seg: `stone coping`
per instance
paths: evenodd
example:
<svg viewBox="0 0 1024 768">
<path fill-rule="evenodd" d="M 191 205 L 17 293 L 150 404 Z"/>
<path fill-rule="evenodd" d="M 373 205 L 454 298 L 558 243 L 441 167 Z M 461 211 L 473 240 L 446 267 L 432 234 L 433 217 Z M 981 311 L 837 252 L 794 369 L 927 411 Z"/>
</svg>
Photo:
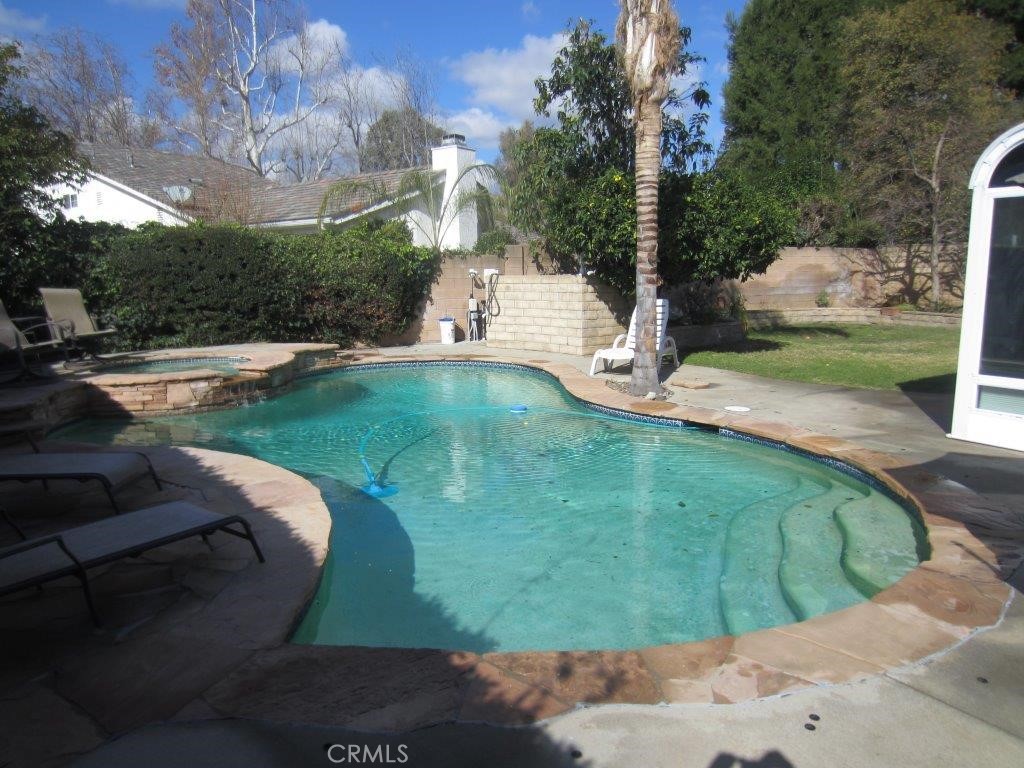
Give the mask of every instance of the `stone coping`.
<svg viewBox="0 0 1024 768">
<path fill-rule="evenodd" d="M 427 650 L 277 644 L 258 649 L 178 714 L 184 720 L 231 716 L 385 730 L 403 730 L 446 721 L 480 721 L 509 724 L 531 723 L 589 703 L 730 703 L 861 679 L 920 661 L 947 650 L 1000 620 L 1013 592 L 1003 581 L 1021 561 L 1024 541 L 1004 523 L 1003 511 L 963 486 L 927 472 L 898 458 L 798 427 L 715 410 L 639 399 L 608 388 L 603 380 L 590 378 L 573 366 L 543 359 L 521 359 L 487 355 L 388 355 L 367 351 L 351 353 L 342 365 L 412 362 L 501 362 L 530 367 L 554 376 L 573 396 L 586 403 L 760 437 L 818 455 L 833 457 L 871 475 L 917 510 L 927 530 L 932 556 L 898 582 L 865 602 L 805 621 L 732 637 L 622 651 L 467 653 Z"/>
<path fill-rule="evenodd" d="M 372 352 L 353 356 L 349 364 L 476 360 L 524 365 L 553 375 L 573 396 L 586 403 L 753 435 L 818 455 L 832 457 L 870 474 L 917 510 L 928 532 L 932 556 L 898 582 L 862 603 L 805 621 L 741 635 L 624 651 L 465 653 L 422 650 L 287 646 L 265 653 L 208 692 L 206 702 L 221 714 L 375 729 L 400 730 L 451 720 L 521 724 L 556 715 L 585 703 L 734 703 L 813 687 L 854 681 L 918 662 L 956 646 L 974 633 L 999 622 L 1013 591 L 1003 581 L 1021 560 L 1024 544 L 1016 533 L 1001 527 L 999 510 L 967 488 L 909 465 L 903 460 L 796 427 L 713 410 L 640 399 L 615 391 L 568 364 L 488 356 L 380 355 Z M 402 695 L 402 680 L 417 681 Z M 392 693 L 364 693 L 375 685 Z M 302 702 L 289 692 L 304 690 Z"/>
<path fill-rule="evenodd" d="M 336 352 L 339 347 L 335 344 L 312 344 L 279 344 L 227 345 L 211 347 L 178 348 L 167 350 L 128 353 L 123 357 L 144 362 L 183 360 L 193 360 L 197 358 L 240 358 L 234 366 L 241 374 L 258 375 L 293 364 L 297 353 L 310 352 Z M 214 377 L 229 378 L 225 373 L 210 369 L 196 368 L 192 370 L 145 373 L 105 372 L 101 369 L 86 373 L 84 378 L 87 382 L 102 386 L 145 384 L 166 381 L 190 381 Z M 115 364 L 121 357 L 111 359 Z"/>
<path fill-rule="evenodd" d="M 296 379 L 313 372 L 333 368 L 350 353 L 339 351 L 338 345 L 317 343 L 267 344 L 255 343 L 196 348 L 180 348 L 155 352 L 132 353 L 133 357 L 149 360 L 194 359 L 204 357 L 238 357 L 246 360 L 237 364 L 239 375 L 208 369 L 151 373 L 130 373 L 82 371 L 31 386 L 0 389 L 0 423 L 33 419 L 44 421 L 52 428 L 84 415 L 127 418 L 160 414 L 188 413 L 233 406 L 268 396 L 285 389 Z"/>
</svg>

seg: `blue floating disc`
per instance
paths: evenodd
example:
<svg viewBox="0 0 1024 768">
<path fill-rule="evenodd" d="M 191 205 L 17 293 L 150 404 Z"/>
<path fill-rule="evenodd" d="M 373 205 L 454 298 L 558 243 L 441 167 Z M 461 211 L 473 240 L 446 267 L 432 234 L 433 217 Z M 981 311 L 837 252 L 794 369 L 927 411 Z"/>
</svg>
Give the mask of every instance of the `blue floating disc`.
<svg viewBox="0 0 1024 768">
<path fill-rule="evenodd" d="M 515 413 L 526 413 L 528 409 L 526 405 L 518 404 L 510 407 L 510 412 Z"/>
</svg>

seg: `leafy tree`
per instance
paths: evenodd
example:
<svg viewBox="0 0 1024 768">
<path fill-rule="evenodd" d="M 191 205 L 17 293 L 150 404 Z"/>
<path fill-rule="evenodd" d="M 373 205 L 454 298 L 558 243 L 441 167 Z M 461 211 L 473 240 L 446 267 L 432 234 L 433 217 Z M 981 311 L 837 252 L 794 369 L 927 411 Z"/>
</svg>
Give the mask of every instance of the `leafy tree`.
<svg viewBox="0 0 1024 768">
<path fill-rule="evenodd" d="M 414 110 L 407 108 L 400 110 L 387 110 L 368 128 L 360 150 L 360 172 L 375 172 L 429 166 L 431 157 L 431 148 L 439 143 L 443 134 L 442 129 Z"/>
<path fill-rule="evenodd" d="M 1003 26 L 958 12 L 953 0 L 910 0 L 889 10 L 866 11 L 844 23 L 841 49 L 848 108 L 845 136 L 852 183 L 866 216 L 878 226 L 886 243 L 929 243 L 931 304 L 939 305 L 942 292 L 941 259 L 945 246 L 965 241 L 968 206 L 966 179 L 978 154 L 994 136 L 1022 113 L 1018 102 L 1012 109 L 1008 94 L 997 87 L 1006 35 Z"/>
<path fill-rule="evenodd" d="M 564 269 L 575 271 L 581 260 L 592 266 L 603 252 L 597 243 L 604 238 L 593 229 L 593 240 L 583 244 L 567 233 L 586 231 L 592 188 L 606 182 L 609 172 L 632 179 L 635 165 L 635 137 L 632 98 L 613 45 L 587 21 L 580 20 L 569 33 L 567 43 L 554 59 L 551 77 L 536 80 L 538 95 L 533 104 L 538 114 L 550 117 L 554 108 L 557 127 L 540 127 L 510 143 L 498 164 L 509 169 L 506 193 L 510 222 L 524 232 L 540 234 L 551 257 Z M 667 169 L 682 172 L 710 150 L 704 135 L 708 94 L 700 82 L 682 94 L 670 90 L 665 99 L 667 114 L 661 133 L 662 162 Z M 620 286 L 633 280 L 618 279 L 633 272 L 633 247 L 613 255 L 618 266 L 601 277 Z M 684 27 L 679 30 L 681 47 L 671 73 L 680 77 L 700 59 L 685 49 L 691 33 Z"/>
<path fill-rule="evenodd" d="M 16 79 L 24 74 L 17 62 L 19 51 L 17 44 L 0 45 L 0 238 L 5 250 L 0 280 L 7 289 L 7 271 L 14 267 L 14 263 L 38 258 L 33 249 L 45 232 L 46 221 L 61 217 L 59 203 L 44 190 L 47 186 L 62 183 L 81 183 L 84 179 L 82 166 L 74 156 L 74 144 L 70 137 L 54 129 L 38 110 L 23 103 L 14 92 Z"/>
<path fill-rule="evenodd" d="M 846 208 L 840 197 L 840 170 L 844 160 L 837 129 L 842 97 L 838 45 L 842 32 L 842 20 L 866 7 L 889 4 L 881 0 L 750 0 L 740 17 L 728 18 L 730 76 L 723 90 L 725 133 L 724 150 L 718 164 L 729 173 L 738 174 L 756 184 L 772 178 L 782 193 L 792 197 L 800 213 L 801 225 L 797 240 L 818 244 L 843 244 Z"/>
<path fill-rule="evenodd" d="M 635 151 L 631 99 L 614 51 L 588 23 L 578 23 L 552 69 L 560 73 L 554 90 L 550 80 L 539 80 L 537 107 L 558 104 L 557 127 L 538 127 L 532 137 L 509 142 L 500 162 L 513 171 L 506 195 L 512 221 L 520 230 L 537 234 L 559 270 L 572 273 L 583 267 L 595 270 L 599 278 L 630 296 L 636 288 Z M 668 95 L 675 105 L 666 115 L 661 145 L 663 167 L 660 175 L 658 269 L 661 280 L 670 285 L 717 278 L 742 278 L 764 270 L 775 259 L 779 247 L 793 238 L 793 215 L 786 196 L 777 194 L 779 183 L 774 177 L 753 182 L 717 171 L 693 173 L 701 158 L 706 91 L 698 85 L 683 95 Z M 691 65 L 697 58 L 684 50 L 678 61 Z M 681 41 L 689 40 L 685 28 L 681 29 Z"/>
<path fill-rule="evenodd" d="M 1000 84 L 1005 87 L 1014 90 L 1019 98 L 1024 96 L 1024 4 L 1019 0 L 962 0 L 962 5 L 965 9 L 997 22 L 1011 26 L 1013 31 L 1013 36 L 1006 46 L 1006 54 L 1003 60 Z"/>
</svg>

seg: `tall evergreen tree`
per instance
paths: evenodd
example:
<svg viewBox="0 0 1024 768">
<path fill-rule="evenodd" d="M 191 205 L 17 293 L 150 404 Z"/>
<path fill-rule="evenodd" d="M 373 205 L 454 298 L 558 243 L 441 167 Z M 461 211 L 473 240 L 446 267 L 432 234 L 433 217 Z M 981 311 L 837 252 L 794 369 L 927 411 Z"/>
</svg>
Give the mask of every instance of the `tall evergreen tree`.
<svg viewBox="0 0 1024 768">
<path fill-rule="evenodd" d="M 724 171 L 762 185 L 771 180 L 793 197 L 801 211 L 801 240 L 824 244 L 850 237 L 833 231 L 844 217 L 837 201 L 838 173 L 843 161 L 837 129 L 841 92 L 838 45 L 843 20 L 866 8 L 892 5 L 897 0 L 750 0 L 740 17 L 730 17 L 727 22 L 731 38 L 729 57 L 731 73 L 724 89 L 725 144 L 719 167 Z"/>
<path fill-rule="evenodd" d="M 1002 64 L 1001 85 L 1014 91 L 1018 98 L 1024 98 L 1024 2 L 1020 0 L 962 0 L 962 6 L 967 10 L 999 23 L 1009 25 L 1013 32 L 1013 38 L 1008 42 Z"/>
</svg>

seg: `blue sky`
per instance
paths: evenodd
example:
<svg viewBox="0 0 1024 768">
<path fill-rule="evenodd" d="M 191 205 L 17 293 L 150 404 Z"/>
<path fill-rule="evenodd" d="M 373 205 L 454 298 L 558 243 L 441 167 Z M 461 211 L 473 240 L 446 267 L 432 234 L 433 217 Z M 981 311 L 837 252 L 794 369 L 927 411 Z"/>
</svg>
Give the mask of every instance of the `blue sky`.
<svg viewBox="0 0 1024 768">
<path fill-rule="evenodd" d="M 450 0 L 377 3 L 361 0 L 308 0 L 304 3 L 309 21 L 325 20 L 332 33 L 344 41 L 352 58 L 367 68 L 405 48 L 435 71 L 440 109 L 445 128 L 466 133 L 485 159 L 492 159 L 498 131 L 532 116 L 533 79 L 546 73 L 569 19 L 592 18 L 611 37 L 617 12 L 616 0 L 517 0 L 485 1 Z M 152 83 L 152 48 L 166 37 L 171 22 L 183 19 L 184 0 L 0 0 L 0 36 L 26 39 L 67 26 L 78 26 L 116 43 L 130 64 L 141 96 Z M 746 0 L 695 2 L 675 1 L 682 21 L 694 30 L 692 49 L 707 59 L 699 75 L 709 84 L 713 99 L 711 133 L 716 143 L 721 138 L 721 86 L 727 76 L 725 16 L 728 11 L 740 12 Z"/>
</svg>

